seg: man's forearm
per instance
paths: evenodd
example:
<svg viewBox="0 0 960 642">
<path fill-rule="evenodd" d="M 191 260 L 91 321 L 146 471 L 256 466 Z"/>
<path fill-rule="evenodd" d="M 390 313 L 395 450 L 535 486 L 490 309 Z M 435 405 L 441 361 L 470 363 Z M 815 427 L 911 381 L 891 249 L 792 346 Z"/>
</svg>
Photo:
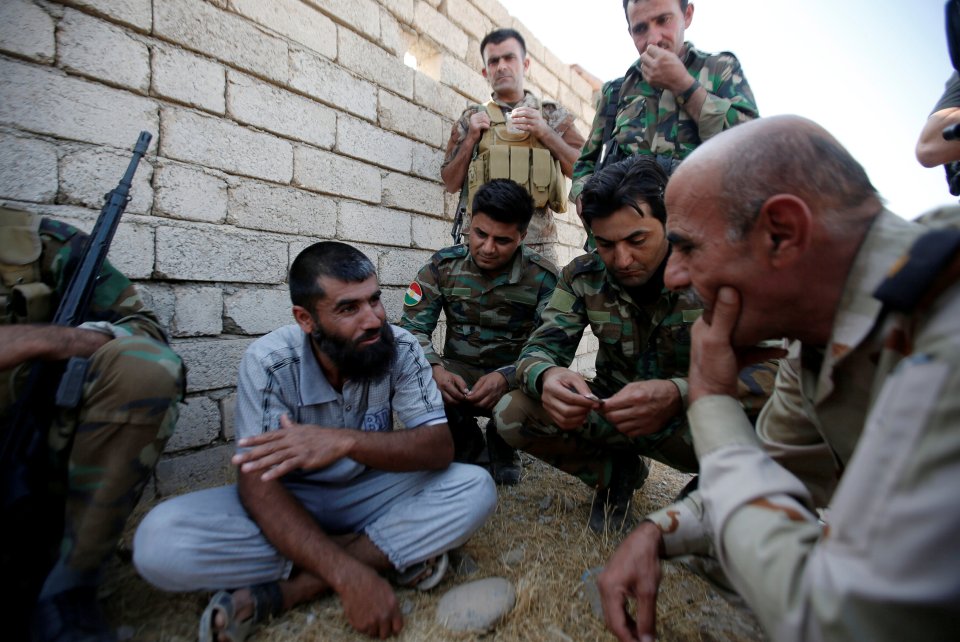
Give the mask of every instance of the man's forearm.
<svg viewBox="0 0 960 642">
<path fill-rule="evenodd" d="M 459 192 L 463 185 L 471 159 L 473 153 L 473 149 L 479 139 L 472 140 L 468 131 L 467 135 L 460 142 L 456 153 L 449 163 L 441 168 L 441 178 L 448 192 L 453 193 Z"/>
<path fill-rule="evenodd" d="M 356 431 L 356 440 L 348 455 L 352 460 L 378 470 L 397 472 L 404 472 L 424 470 L 440 470 L 447 467 L 453 459 L 453 443 L 446 423 L 386 432 L 374 432 Z"/>
<path fill-rule="evenodd" d="M 101 332 L 46 324 L 25 324 L 16 325 L 0 326 L 0 370 L 5 370 L 31 359 L 60 360 L 75 356 L 88 357 L 113 338 Z"/>
<path fill-rule="evenodd" d="M 579 156 L 580 150 L 583 140 L 574 130 L 575 138 L 572 134 L 569 136 L 580 140 L 580 145 L 576 145 L 576 142 L 569 142 L 565 137 L 560 135 L 557 131 L 550 128 L 548 133 L 538 139 L 560 163 L 562 173 L 569 178 L 573 173 L 573 168 Z"/>
</svg>

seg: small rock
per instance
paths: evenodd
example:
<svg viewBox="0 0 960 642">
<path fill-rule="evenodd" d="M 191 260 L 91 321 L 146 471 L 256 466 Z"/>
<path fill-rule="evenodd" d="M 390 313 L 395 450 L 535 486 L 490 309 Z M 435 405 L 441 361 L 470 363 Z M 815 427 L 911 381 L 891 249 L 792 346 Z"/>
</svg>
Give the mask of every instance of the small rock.
<svg viewBox="0 0 960 642">
<path fill-rule="evenodd" d="M 516 566 L 524 560 L 524 548 L 520 546 L 505 553 L 501 558 L 503 563 L 510 567 Z"/>
<path fill-rule="evenodd" d="M 440 600 L 437 607 L 437 621 L 450 631 L 488 632 L 515 606 L 516 592 L 511 582 L 504 578 L 494 577 L 475 581 L 450 589 Z"/>
<path fill-rule="evenodd" d="M 400 607 L 401 613 L 405 616 L 409 615 L 415 610 L 415 605 L 413 601 L 409 599 L 405 598 L 401 600 Z"/>
<path fill-rule="evenodd" d="M 595 567 L 584 572 L 581 578 L 584 596 L 588 601 L 595 616 L 603 620 L 603 614 L 602 603 L 597 584 L 597 577 L 603 569 L 600 567 Z"/>
<path fill-rule="evenodd" d="M 455 573 L 460 576 L 471 576 L 479 570 L 479 566 L 472 556 L 465 551 L 457 549 L 449 553 L 451 566 L 453 567 Z"/>
<path fill-rule="evenodd" d="M 577 504 L 572 498 L 568 497 L 564 497 L 562 503 L 563 508 L 565 512 L 571 512 L 575 509 Z"/>
<path fill-rule="evenodd" d="M 572 638 L 564 632 L 555 626 L 551 626 L 546 629 L 546 632 L 550 634 L 550 640 L 558 640 L 562 642 L 575 642 Z"/>
<path fill-rule="evenodd" d="M 554 519 L 553 516 L 547 515 L 541 515 L 538 519 L 538 523 L 546 525 L 552 523 Z"/>
<path fill-rule="evenodd" d="M 552 494 L 548 494 L 539 502 L 538 506 L 541 511 L 545 511 L 549 509 L 553 504 L 554 498 Z"/>
</svg>

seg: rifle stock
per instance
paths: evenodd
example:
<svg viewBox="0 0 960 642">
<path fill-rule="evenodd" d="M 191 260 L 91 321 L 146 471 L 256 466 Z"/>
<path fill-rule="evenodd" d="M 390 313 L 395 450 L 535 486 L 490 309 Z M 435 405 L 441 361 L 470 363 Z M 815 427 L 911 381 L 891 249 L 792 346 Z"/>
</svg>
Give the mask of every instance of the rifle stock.
<svg viewBox="0 0 960 642">
<path fill-rule="evenodd" d="M 62 377 L 64 362 L 37 362 L 31 366 L 24 385 L 4 422 L 0 440 L 0 465 L 2 469 L 2 516 L 0 526 L 0 574 L 8 583 L 7 599 L 2 602 L 8 626 L 12 626 L 12 639 L 28 639 L 30 617 L 43 583 L 56 559 L 62 536 L 67 482 L 66 456 L 58 457 L 48 448 L 48 433 L 57 409 L 54 392 L 64 407 L 75 407 L 79 402 L 86 364 L 73 358 L 67 370 L 72 376 Z M 71 276 L 52 322 L 56 325 L 73 327 L 83 322 L 89 308 L 106 255 L 128 201 L 133 177 L 152 137 L 149 132 L 141 132 L 126 171 L 117 186 L 106 195 L 106 202 L 88 239 L 81 258 Z"/>
</svg>

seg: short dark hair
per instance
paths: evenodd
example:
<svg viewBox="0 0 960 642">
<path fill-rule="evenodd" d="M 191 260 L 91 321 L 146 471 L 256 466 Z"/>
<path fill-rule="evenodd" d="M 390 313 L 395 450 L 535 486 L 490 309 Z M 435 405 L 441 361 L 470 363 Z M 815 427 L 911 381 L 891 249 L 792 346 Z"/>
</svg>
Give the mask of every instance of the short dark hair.
<svg viewBox="0 0 960 642">
<path fill-rule="evenodd" d="M 526 58 L 526 47 L 524 38 L 519 32 L 511 28 L 500 28 L 489 33 L 481 40 L 480 47 L 481 58 L 485 66 L 486 62 L 484 55 L 485 46 L 490 43 L 495 44 L 499 44 L 511 38 L 517 40 L 521 48 L 522 56 Z"/>
<path fill-rule="evenodd" d="M 629 23 L 629 18 L 627 14 L 627 8 L 629 4 L 638 2 L 644 0 L 623 0 L 623 8 L 625 16 Z M 680 8 L 682 12 L 685 12 L 688 5 L 689 0 L 679 0 L 680 4 Z"/>
<path fill-rule="evenodd" d="M 515 224 L 520 232 L 525 232 L 532 218 L 534 207 L 533 200 L 527 191 L 517 183 L 510 179 L 500 178 L 490 181 L 482 186 L 476 193 L 472 203 L 472 212 L 484 214 L 497 222 L 508 224 Z"/>
<path fill-rule="evenodd" d="M 589 228 L 594 220 L 605 218 L 624 207 L 631 207 L 639 212 L 639 203 L 646 203 L 650 208 L 654 217 L 665 225 L 666 213 L 664 202 L 664 191 L 669 178 L 654 156 L 649 155 L 635 155 L 608 166 L 592 175 L 588 180 L 581 193 L 582 218 Z"/>
<path fill-rule="evenodd" d="M 329 277 L 346 282 L 361 282 L 376 274 L 376 270 L 368 257 L 352 246 L 336 241 L 322 241 L 314 244 L 301 251 L 292 264 L 288 280 L 292 305 L 303 307 L 313 313 L 315 305 L 326 295 L 319 283 L 321 277 Z"/>
</svg>

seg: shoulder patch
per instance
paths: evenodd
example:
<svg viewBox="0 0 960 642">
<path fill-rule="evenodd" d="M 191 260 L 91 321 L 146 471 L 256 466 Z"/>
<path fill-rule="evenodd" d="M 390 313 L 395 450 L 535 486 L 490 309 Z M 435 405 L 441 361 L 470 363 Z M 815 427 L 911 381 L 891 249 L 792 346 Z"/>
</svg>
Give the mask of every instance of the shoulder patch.
<svg viewBox="0 0 960 642">
<path fill-rule="evenodd" d="M 418 282 L 414 281 L 410 285 L 407 290 L 404 297 L 404 306 L 408 306 L 411 307 L 417 305 L 422 299 L 423 294 L 421 286 Z"/>
<path fill-rule="evenodd" d="M 468 252 L 468 247 L 464 244 L 459 244 L 461 245 L 449 246 L 437 251 L 431 259 L 435 265 L 447 260 L 462 258 L 466 256 Z"/>
</svg>

